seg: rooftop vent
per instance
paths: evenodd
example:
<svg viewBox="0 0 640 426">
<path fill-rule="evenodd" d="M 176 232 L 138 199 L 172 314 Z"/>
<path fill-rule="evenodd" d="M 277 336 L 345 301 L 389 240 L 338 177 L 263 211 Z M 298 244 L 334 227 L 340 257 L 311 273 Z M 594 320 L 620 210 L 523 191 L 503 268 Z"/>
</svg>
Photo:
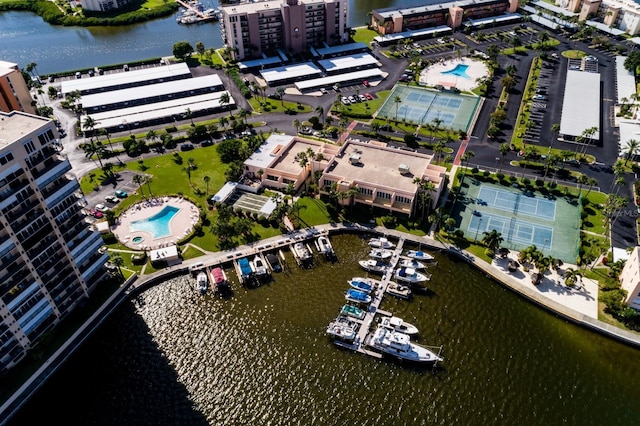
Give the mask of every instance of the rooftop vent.
<svg viewBox="0 0 640 426">
<path fill-rule="evenodd" d="M 398 168 L 399 172 L 404 175 L 405 174 L 409 174 L 410 172 L 410 166 L 406 164 L 400 164 Z"/>
<path fill-rule="evenodd" d="M 349 161 L 352 164 L 359 164 L 361 158 L 359 154 L 356 153 L 351 155 L 350 154 Z"/>
</svg>

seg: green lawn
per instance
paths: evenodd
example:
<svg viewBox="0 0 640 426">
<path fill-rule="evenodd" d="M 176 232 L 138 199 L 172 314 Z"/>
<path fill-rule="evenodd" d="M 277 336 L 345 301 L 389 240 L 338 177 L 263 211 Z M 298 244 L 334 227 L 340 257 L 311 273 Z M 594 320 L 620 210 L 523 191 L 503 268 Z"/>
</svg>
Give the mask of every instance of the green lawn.
<svg viewBox="0 0 640 426">
<path fill-rule="evenodd" d="M 360 27 L 355 29 L 355 33 L 353 36 L 353 42 L 363 42 L 368 44 L 373 41 L 374 37 L 380 35 L 376 31 L 368 29 L 367 27 Z"/>
<path fill-rule="evenodd" d="M 586 56 L 586 52 L 579 50 L 566 50 L 561 53 L 562 56 L 566 58 L 573 59 L 580 59 Z"/>
<path fill-rule="evenodd" d="M 321 224 L 325 224 L 331 222 L 332 220 L 328 211 L 325 203 L 318 198 L 302 197 L 298 201 L 298 205 L 300 206 L 299 215 L 301 223 L 305 226 L 313 226 Z"/>
<path fill-rule="evenodd" d="M 292 121 L 297 113 L 307 113 L 312 111 L 312 109 L 309 105 L 286 101 L 267 98 L 266 101 L 261 97 L 254 96 L 247 100 L 256 113 L 281 112 L 285 112 L 289 111 L 292 116 Z"/>
</svg>

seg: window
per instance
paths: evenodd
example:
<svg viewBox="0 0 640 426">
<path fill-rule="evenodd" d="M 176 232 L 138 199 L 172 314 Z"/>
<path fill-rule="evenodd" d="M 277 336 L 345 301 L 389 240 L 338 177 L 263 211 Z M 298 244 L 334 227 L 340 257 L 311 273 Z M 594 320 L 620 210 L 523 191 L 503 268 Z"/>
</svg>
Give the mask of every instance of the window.
<svg viewBox="0 0 640 426">
<path fill-rule="evenodd" d="M 378 198 L 385 199 L 391 199 L 391 194 L 389 193 L 382 192 L 378 192 L 377 195 Z"/>
<path fill-rule="evenodd" d="M 32 140 L 31 142 L 31 140 L 25 143 L 24 144 L 25 149 L 29 155 L 35 151 L 35 147 Z"/>
<path fill-rule="evenodd" d="M 10 152 L 5 155 L 0 157 L 0 165 L 4 165 L 8 163 L 14 159 L 14 157 L 11 152 Z"/>
<path fill-rule="evenodd" d="M 397 202 L 406 204 L 410 204 L 411 203 L 411 199 L 407 197 L 401 196 L 396 196 L 395 198 Z"/>
<path fill-rule="evenodd" d="M 369 196 L 371 196 L 373 192 L 372 189 L 368 188 L 358 188 L 359 192 L 364 195 Z"/>
</svg>

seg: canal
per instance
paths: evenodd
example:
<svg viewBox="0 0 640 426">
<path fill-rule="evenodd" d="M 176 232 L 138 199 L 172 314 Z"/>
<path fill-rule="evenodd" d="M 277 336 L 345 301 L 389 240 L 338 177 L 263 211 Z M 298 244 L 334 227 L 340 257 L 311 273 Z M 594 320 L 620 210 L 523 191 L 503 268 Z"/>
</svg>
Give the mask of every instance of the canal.
<svg viewBox="0 0 640 426">
<path fill-rule="evenodd" d="M 415 294 L 410 302 L 386 296 L 380 307 L 419 327 L 419 342 L 426 345 L 443 345 L 445 360 L 436 370 L 368 357 L 333 346 L 324 331 L 342 306 L 348 278 L 366 275 L 356 263 L 368 253 L 367 240 L 351 234 L 331 237 L 339 259 L 337 264 L 319 260 L 313 270 L 298 269 L 287 251 L 288 272 L 274 275 L 274 282 L 252 290 L 241 287 L 230 267 L 226 272 L 233 281 L 234 296 L 225 299 L 212 295 L 198 296 L 194 290 L 194 278 L 176 278 L 150 289 L 119 309 L 52 378 L 11 423 L 16 425 L 63 421 L 67 424 L 313 425 L 530 424 L 629 424 L 638 420 L 640 399 L 638 351 L 561 320 L 515 295 L 470 266 L 441 253 L 434 253 L 439 263 L 429 270 L 433 275 L 427 294 Z"/>
</svg>

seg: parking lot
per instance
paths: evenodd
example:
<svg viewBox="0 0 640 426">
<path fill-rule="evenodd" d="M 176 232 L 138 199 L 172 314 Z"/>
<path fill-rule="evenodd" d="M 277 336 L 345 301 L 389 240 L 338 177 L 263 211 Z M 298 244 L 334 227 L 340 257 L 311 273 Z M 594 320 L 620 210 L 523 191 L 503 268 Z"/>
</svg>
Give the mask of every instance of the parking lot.
<svg viewBox="0 0 640 426">
<path fill-rule="evenodd" d="M 124 170 L 119 172 L 115 183 L 99 185 L 99 191 L 93 191 L 89 194 L 85 194 L 85 198 L 87 201 L 87 211 L 95 210 L 97 205 L 103 205 L 109 208 L 113 208 L 123 197 L 116 196 L 116 191 L 122 191 L 128 195 L 134 193 L 138 190 L 138 185 L 133 182 L 133 177 L 137 174 L 141 174 L 128 170 Z M 118 202 L 107 201 L 107 197 Z"/>
</svg>

